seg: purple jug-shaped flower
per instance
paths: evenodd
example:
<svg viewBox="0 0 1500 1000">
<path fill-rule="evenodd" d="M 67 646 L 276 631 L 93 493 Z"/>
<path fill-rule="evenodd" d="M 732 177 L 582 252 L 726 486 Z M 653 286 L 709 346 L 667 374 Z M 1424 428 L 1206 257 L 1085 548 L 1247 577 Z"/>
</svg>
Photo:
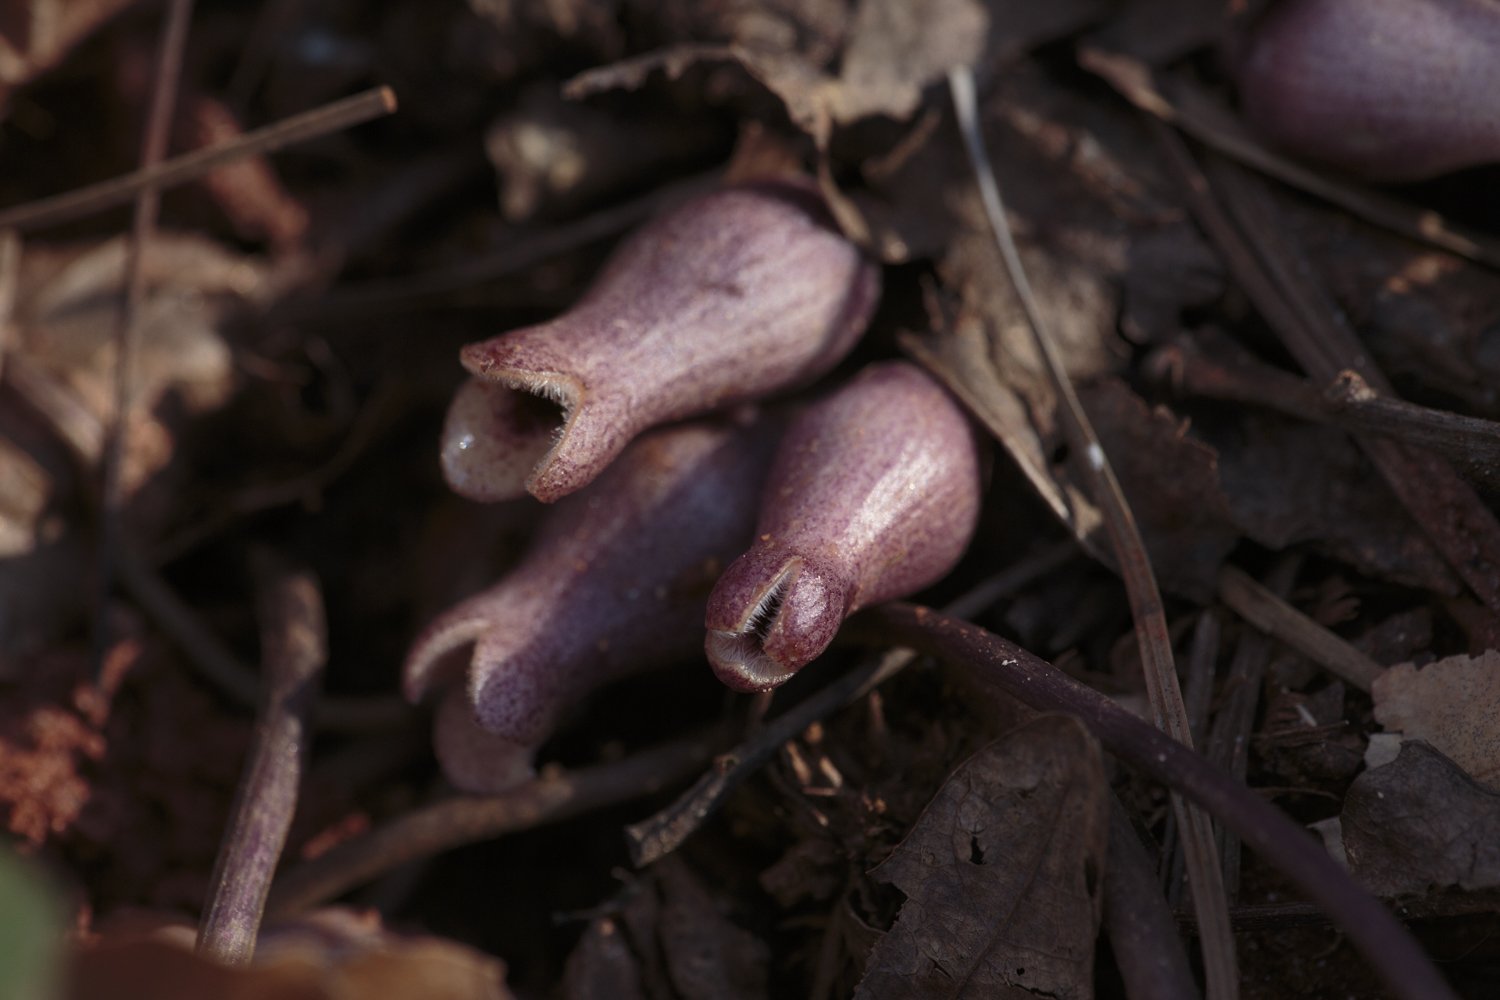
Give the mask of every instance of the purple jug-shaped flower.
<svg viewBox="0 0 1500 1000">
<path fill-rule="evenodd" d="M 763 419 L 748 427 L 725 420 L 682 425 L 656 431 L 635 441 L 595 483 L 551 510 L 526 557 L 498 583 L 440 616 L 415 642 L 404 667 L 404 691 L 413 702 L 442 680 L 440 663 L 463 645 L 475 644 L 468 667 L 465 712 L 449 703 L 439 713 L 438 749 L 451 778 L 471 789 L 480 787 L 479 774 L 491 775 L 486 791 L 529 775 L 532 755 L 569 707 L 609 680 L 695 655 L 706 598 L 715 576 L 751 539 L 756 501 L 773 451 L 776 428 Z M 481 753 L 494 755 L 492 762 L 461 760 Z"/>
<path fill-rule="evenodd" d="M 464 347 L 460 359 L 474 375 L 452 403 L 443 436 L 442 463 L 447 482 L 459 493 L 478 500 L 502 500 L 529 493 L 549 503 L 590 483 L 642 430 L 810 381 L 833 367 L 859 339 L 878 301 L 880 271 L 834 228 L 817 193 L 798 182 L 765 182 L 722 189 L 665 213 L 621 244 L 580 303 L 552 321 Z"/>
<path fill-rule="evenodd" d="M 1246 118 L 1259 133 L 1285 151 L 1376 181 L 1409 182 L 1500 160 L 1500 3 L 1495 0 L 1283 0 L 1270 6 L 1248 35 L 1239 69 L 1239 92 Z"/>
<path fill-rule="evenodd" d="M 766 690 L 784 682 L 827 647 L 846 617 L 861 607 L 907 595 L 938 580 L 952 569 L 967 548 L 977 520 L 981 489 L 976 444 L 968 420 L 942 388 L 910 363 L 873 364 L 853 381 L 796 417 L 782 440 L 763 495 L 755 542 L 720 578 L 708 600 L 706 652 L 716 673 L 728 686 L 745 691 Z"/>
</svg>

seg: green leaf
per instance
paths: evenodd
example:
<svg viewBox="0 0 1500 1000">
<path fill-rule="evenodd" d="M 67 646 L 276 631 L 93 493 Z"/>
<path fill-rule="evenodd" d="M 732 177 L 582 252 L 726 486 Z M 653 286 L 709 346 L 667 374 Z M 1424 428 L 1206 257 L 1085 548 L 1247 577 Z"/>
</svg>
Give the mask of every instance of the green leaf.
<svg viewBox="0 0 1500 1000">
<path fill-rule="evenodd" d="M 62 937 L 61 909 L 50 888 L 30 864 L 8 850 L 0 849 L 0 1000 L 46 1000 L 56 995 L 55 983 Z"/>
</svg>

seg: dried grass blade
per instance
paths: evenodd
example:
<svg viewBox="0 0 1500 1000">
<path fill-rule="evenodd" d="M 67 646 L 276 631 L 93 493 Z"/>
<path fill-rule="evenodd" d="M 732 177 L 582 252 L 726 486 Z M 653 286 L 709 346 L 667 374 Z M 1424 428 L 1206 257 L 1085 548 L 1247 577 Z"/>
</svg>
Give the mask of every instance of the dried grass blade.
<svg viewBox="0 0 1500 1000">
<path fill-rule="evenodd" d="M 374 118 L 392 113 L 396 107 L 395 95 L 388 87 L 379 86 L 240 135 L 235 139 L 160 162 L 145 164 L 133 173 L 0 211 L 0 229 L 32 230 L 61 223 L 124 204 L 148 188 L 162 191 L 198 178 L 227 163 L 338 132 Z"/>
<path fill-rule="evenodd" d="M 115 559 L 124 531 L 123 473 L 125 445 L 133 405 L 132 390 L 137 336 L 136 319 L 145 301 L 144 252 L 155 233 L 160 201 L 160 189 L 149 183 L 135 191 L 134 217 L 123 264 L 122 293 L 112 338 L 114 347 L 111 413 L 105 428 L 102 455 L 102 486 L 101 541 L 98 552 L 96 621 L 94 631 L 96 663 L 101 668 L 110 643 L 108 602 L 116 571 Z M 164 21 L 141 157 L 142 170 L 150 172 L 165 156 L 194 0 L 172 0 Z"/>
<path fill-rule="evenodd" d="M 1085 472 L 1092 496 L 1104 515 L 1105 527 L 1121 571 L 1135 623 L 1151 706 L 1157 726 L 1183 745 L 1191 746 L 1190 726 L 1177 677 L 1159 590 L 1134 518 L 1100 444 L 1068 378 L 1023 269 L 1005 217 L 1003 204 L 978 126 L 972 74 L 962 66 L 949 71 L 949 82 L 960 128 L 999 249 L 1059 399 L 1059 420 L 1073 453 L 1086 456 Z M 1184 854 L 1199 927 L 1209 996 L 1213 1000 L 1238 997 L 1238 978 L 1227 901 L 1212 827 L 1205 813 L 1173 794 L 1173 808 L 1182 832 Z"/>
</svg>

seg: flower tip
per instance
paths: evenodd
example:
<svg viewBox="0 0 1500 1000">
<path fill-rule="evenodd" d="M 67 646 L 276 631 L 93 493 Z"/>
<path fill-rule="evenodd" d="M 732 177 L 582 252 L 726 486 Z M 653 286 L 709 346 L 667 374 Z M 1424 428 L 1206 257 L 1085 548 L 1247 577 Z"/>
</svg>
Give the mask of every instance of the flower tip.
<svg viewBox="0 0 1500 1000">
<path fill-rule="evenodd" d="M 782 557 L 778 566 L 768 560 L 769 550 L 758 546 L 734 563 L 717 584 L 709 599 L 705 652 L 716 675 L 727 687 L 746 692 L 761 692 L 780 686 L 824 651 L 836 635 L 849 601 L 842 589 L 799 557 Z"/>
<path fill-rule="evenodd" d="M 448 781 L 461 791 L 473 794 L 499 794 L 536 776 L 533 761 L 535 749 L 484 730 L 476 718 L 463 685 L 458 683 L 447 690 L 438 708 L 434 722 L 433 743 L 435 754 Z"/>
<path fill-rule="evenodd" d="M 414 641 L 402 667 L 402 693 L 412 705 L 421 702 L 429 691 L 460 675 L 466 665 L 450 655 L 476 642 L 487 627 L 486 618 L 475 609 L 473 601 L 458 605 L 432 622 Z"/>
<path fill-rule="evenodd" d="M 470 378 L 457 392 L 449 408 L 442 438 L 440 458 L 444 478 L 454 491 L 467 498 L 485 503 L 524 497 L 528 478 L 552 448 L 559 423 L 556 405 L 481 377 Z"/>
<path fill-rule="evenodd" d="M 729 688 L 746 693 L 756 693 L 770 690 L 783 684 L 795 674 L 797 667 L 779 663 L 765 653 L 760 637 L 753 633 L 707 630 L 705 650 L 716 677 Z"/>
<path fill-rule="evenodd" d="M 522 746 L 538 747 L 551 733 L 561 713 L 578 698 L 577 686 L 559 672 L 555 657 L 546 650 L 527 643 L 517 647 L 511 636 L 488 634 L 477 644 L 469 670 L 468 701 L 478 727 L 491 736 Z"/>
</svg>

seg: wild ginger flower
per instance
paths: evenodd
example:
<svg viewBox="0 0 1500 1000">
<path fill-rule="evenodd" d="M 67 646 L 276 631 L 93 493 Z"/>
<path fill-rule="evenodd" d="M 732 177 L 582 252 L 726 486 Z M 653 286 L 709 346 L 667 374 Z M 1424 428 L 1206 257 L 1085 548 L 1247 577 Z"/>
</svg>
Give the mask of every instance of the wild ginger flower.
<svg viewBox="0 0 1500 1000">
<path fill-rule="evenodd" d="M 750 541 L 756 504 L 775 443 L 775 426 L 763 420 L 739 427 L 727 421 L 689 423 L 655 431 L 634 442 L 594 484 L 553 508 L 523 561 L 494 586 L 459 604 L 432 623 L 413 645 L 404 668 L 405 694 L 415 702 L 442 679 L 442 660 L 473 642 L 461 706 L 454 694 L 439 712 L 436 742 L 450 780 L 473 791 L 495 791 L 528 777 L 534 753 L 568 709 L 607 682 L 651 667 L 688 659 L 697 653 L 706 597 L 716 573 Z"/>
<path fill-rule="evenodd" d="M 784 436 L 763 494 L 755 542 L 719 579 L 708 602 L 706 651 L 715 672 L 729 687 L 750 691 L 770 689 L 782 683 L 827 648 L 845 618 L 859 608 L 910 594 L 947 575 L 965 551 L 977 521 L 981 491 L 976 445 L 968 420 L 948 394 L 920 370 L 903 361 L 872 365 L 854 380 L 798 415 Z"/>
<path fill-rule="evenodd" d="M 815 191 L 792 182 L 763 182 L 718 190 L 669 212 L 640 229 L 617 249 L 583 300 L 555 320 L 466 346 L 461 361 L 475 376 L 455 395 L 441 445 L 444 474 L 454 490 L 476 500 L 502 500 L 529 493 L 549 503 L 590 483 L 634 436 L 651 426 L 704 413 L 810 381 L 831 369 L 852 348 L 870 320 L 879 296 L 879 269 L 836 231 Z"/>
</svg>

